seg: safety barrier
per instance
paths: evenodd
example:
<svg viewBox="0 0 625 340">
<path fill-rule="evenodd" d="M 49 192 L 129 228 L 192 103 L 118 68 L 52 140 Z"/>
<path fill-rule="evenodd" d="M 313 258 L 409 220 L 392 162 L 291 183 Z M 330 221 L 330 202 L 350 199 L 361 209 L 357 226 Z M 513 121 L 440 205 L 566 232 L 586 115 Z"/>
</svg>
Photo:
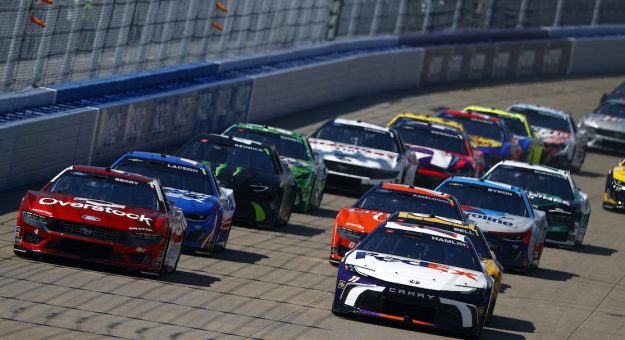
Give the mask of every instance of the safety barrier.
<svg viewBox="0 0 625 340">
<path fill-rule="evenodd" d="M 489 36 L 481 32 L 469 32 L 465 35 L 444 33 L 427 36 L 403 36 L 338 42 L 316 47 L 299 48 L 279 53 L 269 53 L 253 57 L 235 57 L 211 63 L 202 63 L 64 85 L 51 89 L 37 89 L 0 97 L 0 190 L 48 178 L 66 166 L 77 163 L 105 165 L 124 152 L 132 150 L 160 150 L 182 142 L 201 131 L 218 132 L 236 121 L 261 122 L 301 110 L 372 92 L 444 83 L 532 76 L 625 72 L 625 64 L 618 62 L 625 57 L 625 31 L 621 26 L 609 29 L 603 28 L 604 36 L 596 37 L 589 29 L 565 30 L 548 29 L 536 30 L 498 31 Z"/>
</svg>

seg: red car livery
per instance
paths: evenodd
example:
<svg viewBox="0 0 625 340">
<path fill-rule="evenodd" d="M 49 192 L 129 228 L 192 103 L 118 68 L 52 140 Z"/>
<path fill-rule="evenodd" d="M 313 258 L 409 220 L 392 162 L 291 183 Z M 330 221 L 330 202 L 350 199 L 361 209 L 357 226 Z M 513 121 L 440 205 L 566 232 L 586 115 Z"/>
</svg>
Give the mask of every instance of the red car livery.
<svg viewBox="0 0 625 340">
<path fill-rule="evenodd" d="M 17 255 L 46 254 L 117 266 L 155 275 L 176 271 L 186 227 L 186 223 L 181 210 L 168 204 L 158 180 L 120 171 L 88 166 L 73 166 L 66 169 L 54 178 L 39 191 L 30 191 L 26 193 L 19 208 L 17 218 L 14 251 Z"/>
<path fill-rule="evenodd" d="M 336 217 L 329 260 L 333 263 L 338 263 L 342 259 L 346 252 L 354 248 L 359 242 L 392 213 L 396 211 L 407 211 L 435 215 L 456 220 L 464 221 L 464 216 L 460 209 L 459 205 L 453 196 L 446 194 L 418 187 L 398 184 L 384 183 L 375 186 L 364 194 L 352 207 L 340 209 Z"/>
</svg>

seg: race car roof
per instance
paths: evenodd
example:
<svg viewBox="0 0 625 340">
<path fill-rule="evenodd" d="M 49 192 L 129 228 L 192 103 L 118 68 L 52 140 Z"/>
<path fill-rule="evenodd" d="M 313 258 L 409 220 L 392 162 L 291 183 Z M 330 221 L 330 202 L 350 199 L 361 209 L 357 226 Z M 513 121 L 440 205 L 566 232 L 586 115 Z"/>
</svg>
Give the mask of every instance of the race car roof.
<svg viewBox="0 0 625 340">
<path fill-rule="evenodd" d="M 416 193 L 424 195 L 441 199 L 449 200 L 451 197 L 451 195 L 437 191 L 426 189 L 427 188 L 416 187 L 412 185 L 407 185 L 388 183 L 383 183 L 382 186 L 383 189 L 408 192 L 412 193 Z"/>
<path fill-rule="evenodd" d="M 434 236 L 447 238 L 463 242 L 468 242 L 466 236 L 456 233 L 450 232 L 443 230 L 420 225 L 416 224 L 403 224 L 387 221 L 384 226 L 387 228 L 403 230 L 409 231 L 413 231 Z M 439 221 L 444 222 L 443 219 Z M 436 221 L 436 218 L 432 219 Z"/>
<path fill-rule="evenodd" d="M 152 160 L 163 161 L 169 163 L 185 166 L 201 169 L 202 168 L 208 171 L 209 167 L 203 163 L 192 160 L 186 158 L 169 155 L 165 154 L 161 154 L 148 152 L 136 151 L 132 151 L 123 156 L 126 158 L 138 158 Z"/>
<path fill-rule="evenodd" d="M 334 122 L 340 124 L 354 126 L 366 128 L 385 132 L 389 132 L 390 130 L 389 128 L 365 122 L 358 120 L 351 120 L 339 118 L 335 119 L 334 118 Z"/>
<path fill-rule="evenodd" d="M 503 160 L 505 161 L 501 161 L 492 167 L 493 169 L 500 165 L 504 165 L 521 168 L 532 170 L 537 170 L 549 173 L 560 175 L 564 177 L 568 177 L 570 173 L 568 171 L 547 166 L 541 165 L 531 165 L 527 163 L 515 161 L 507 160 Z"/>
<path fill-rule="evenodd" d="M 465 177 L 452 177 L 447 181 L 468 184 L 478 186 L 483 186 L 495 189 L 503 190 L 518 193 L 524 193 L 523 189 L 518 187 L 503 183 L 492 181 L 480 179 Z"/>
<path fill-rule="evenodd" d="M 464 131 L 463 125 L 455 121 L 429 115 L 415 114 L 407 112 L 400 113 L 391 120 L 388 125 L 390 128 L 398 119 L 405 118 L 411 120 L 423 126 L 434 127 L 444 129 L 448 131 L 457 130 Z"/>
<path fill-rule="evenodd" d="M 294 137 L 297 136 L 297 137 L 301 136 L 301 135 L 289 130 L 279 128 L 271 126 L 251 123 L 237 123 L 233 125 L 232 124 L 231 128 L 245 128 L 262 130 L 268 132 L 282 135 Z"/>
<path fill-rule="evenodd" d="M 568 117 L 569 113 L 551 108 L 538 105 L 523 103 L 516 103 L 512 105 L 506 110 L 514 110 L 514 108 L 533 110 L 544 114 L 553 116 L 558 118 L 565 119 Z"/>
<path fill-rule="evenodd" d="M 472 118 L 489 121 L 496 123 L 498 123 L 499 119 L 495 117 L 493 117 L 483 114 L 468 112 L 467 112 L 448 109 L 440 112 L 444 114 L 449 114 L 466 118 Z"/>
<path fill-rule="evenodd" d="M 498 109 L 473 105 L 464 108 L 463 111 L 480 114 L 481 113 L 487 114 L 489 113 L 493 114 L 507 117 L 523 121 L 526 121 L 526 117 L 523 115 Z"/>
<path fill-rule="evenodd" d="M 70 168 L 75 171 L 77 171 L 105 176 L 109 176 L 126 179 L 147 183 L 151 182 L 155 179 L 137 174 L 114 169 L 99 167 L 80 165 L 74 165 L 68 168 Z M 56 176 L 51 180 L 51 182 L 55 180 L 60 174 Z"/>
</svg>

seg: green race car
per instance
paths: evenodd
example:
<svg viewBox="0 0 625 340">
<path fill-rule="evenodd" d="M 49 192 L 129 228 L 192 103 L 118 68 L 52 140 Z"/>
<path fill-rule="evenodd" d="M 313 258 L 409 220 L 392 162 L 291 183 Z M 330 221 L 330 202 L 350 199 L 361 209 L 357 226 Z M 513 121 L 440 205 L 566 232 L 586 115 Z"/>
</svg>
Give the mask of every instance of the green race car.
<svg viewBox="0 0 625 340">
<path fill-rule="evenodd" d="M 324 192 L 326 179 L 328 171 L 322 160 L 315 156 L 305 136 L 294 132 L 278 128 L 262 125 L 247 123 L 238 123 L 231 126 L 224 131 L 223 135 L 236 137 L 260 142 L 269 145 L 273 145 L 296 179 L 298 188 L 295 200 L 295 210 L 302 212 L 306 212 L 318 208 L 321 202 Z"/>
</svg>

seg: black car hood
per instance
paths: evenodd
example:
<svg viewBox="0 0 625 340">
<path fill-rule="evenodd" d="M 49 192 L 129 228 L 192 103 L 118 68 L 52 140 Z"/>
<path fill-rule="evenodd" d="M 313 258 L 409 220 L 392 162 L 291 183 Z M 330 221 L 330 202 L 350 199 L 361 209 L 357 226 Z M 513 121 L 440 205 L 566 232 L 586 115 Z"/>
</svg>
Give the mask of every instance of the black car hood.
<svg viewBox="0 0 625 340">
<path fill-rule="evenodd" d="M 229 166 L 226 164 L 211 164 L 215 172 L 217 178 L 222 186 L 236 190 L 242 188 L 248 189 L 250 185 L 263 185 L 271 187 L 275 187 L 280 185 L 281 179 L 278 174 L 268 173 L 262 172 L 252 169 L 234 166 Z"/>
</svg>

